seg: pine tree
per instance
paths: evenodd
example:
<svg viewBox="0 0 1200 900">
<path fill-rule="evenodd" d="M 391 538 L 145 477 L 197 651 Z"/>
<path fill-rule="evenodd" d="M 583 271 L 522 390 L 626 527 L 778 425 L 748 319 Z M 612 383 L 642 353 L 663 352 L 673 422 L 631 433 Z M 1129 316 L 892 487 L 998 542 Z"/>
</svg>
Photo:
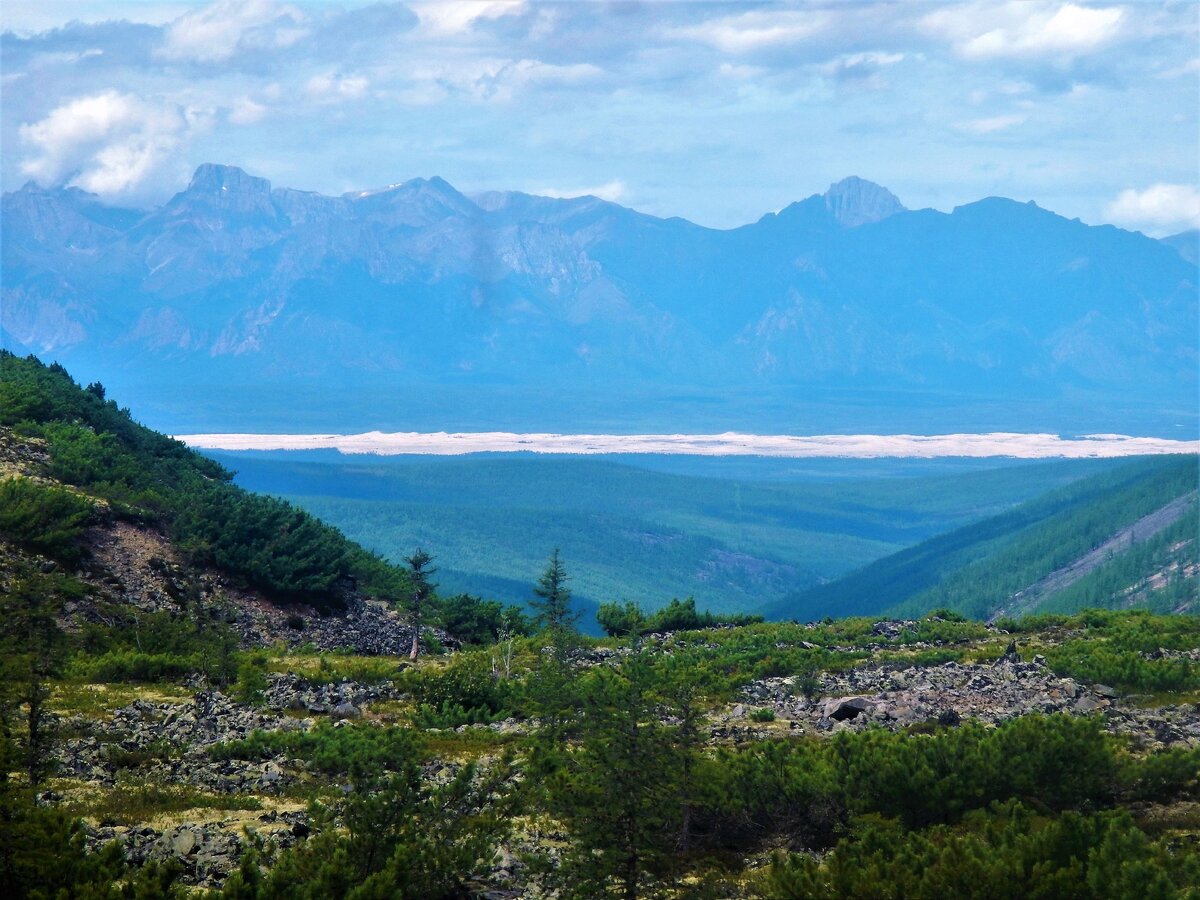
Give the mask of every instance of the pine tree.
<svg viewBox="0 0 1200 900">
<path fill-rule="evenodd" d="M 437 570 L 431 566 L 434 557 L 421 548 L 405 559 L 411 584 L 405 600 L 404 607 L 408 613 L 413 631 L 410 659 L 415 661 L 419 654 L 419 646 L 422 621 L 428 611 L 429 602 L 434 598 L 435 585 L 429 580 Z"/>
<path fill-rule="evenodd" d="M 549 780 L 550 809 L 569 824 L 576 842 L 564 861 L 563 873 L 571 896 L 605 896 L 614 880 L 623 898 L 634 900 L 669 877 L 674 867 L 681 821 L 679 761 L 673 730 L 660 722 L 660 699 L 654 689 L 657 677 L 648 659 L 633 656 L 616 672 L 602 668 L 585 679 L 579 698 L 579 743 L 570 751 L 565 766 Z"/>
<path fill-rule="evenodd" d="M 3 660 L 0 670 L 0 680 L 3 684 L 3 695 L 0 699 L 0 715 L 4 720 L 4 732 L 9 733 L 9 722 L 24 709 L 23 765 L 31 785 L 37 787 L 50 774 L 53 764 L 50 750 L 54 739 L 55 717 L 46 706 L 50 693 L 49 678 L 56 673 L 64 658 L 66 638 L 55 621 L 62 602 L 55 589 L 59 578 L 43 577 L 23 577 L 16 581 L 0 603 L 0 613 L 5 625 L 3 638 L 0 642 Z"/>
<path fill-rule="evenodd" d="M 570 590 L 565 586 L 569 578 L 556 547 L 534 590 L 539 600 L 533 600 L 531 604 L 538 614 L 537 619 L 539 626 L 550 635 L 556 648 L 560 648 L 567 638 L 575 632 L 575 624 L 579 615 L 570 611 Z"/>
</svg>

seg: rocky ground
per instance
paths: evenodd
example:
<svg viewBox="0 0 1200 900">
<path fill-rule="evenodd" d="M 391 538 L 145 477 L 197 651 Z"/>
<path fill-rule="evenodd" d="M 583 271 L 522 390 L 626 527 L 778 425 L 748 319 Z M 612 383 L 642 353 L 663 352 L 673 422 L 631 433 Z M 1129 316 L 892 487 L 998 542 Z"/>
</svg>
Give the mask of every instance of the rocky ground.
<svg viewBox="0 0 1200 900">
<path fill-rule="evenodd" d="M 878 726 L 896 730 L 933 720 L 951 725 L 970 718 L 992 725 L 1028 713 L 1066 713 L 1076 715 L 1101 715 L 1111 733 L 1132 736 L 1137 746 L 1148 749 L 1164 746 L 1200 747 L 1200 704 L 1157 706 L 1141 705 L 1148 698 L 1120 697 L 1113 688 L 1103 685 L 1089 685 L 1055 675 L 1038 654 L 1025 663 L 1013 652 L 995 663 L 948 663 L 931 667 L 915 667 L 897 663 L 859 667 L 846 672 L 822 675 L 816 698 L 809 699 L 797 694 L 795 677 L 765 679 L 746 686 L 744 700 L 719 716 L 713 732 L 717 737 L 766 736 L 771 730 L 756 730 L 750 716 L 754 710 L 769 709 L 775 716 L 775 729 L 784 726 L 791 732 L 819 734 Z M 1191 651 L 1193 657 L 1200 659 L 1199 651 Z"/>
<path fill-rule="evenodd" d="M 129 858 L 137 863 L 174 858 L 184 866 L 186 882 L 207 886 L 219 885 L 237 864 L 249 835 L 265 840 L 271 852 L 287 848 L 310 831 L 300 787 L 311 787 L 314 780 L 301 762 L 281 756 L 261 762 L 213 761 L 207 751 L 214 745 L 247 738 L 255 731 L 308 730 L 323 718 L 335 723 L 361 720 L 367 707 L 397 697 L 394 687 L 354 683 L 313 684 L 293 675 L 272 675 L 261 708 L 240 704 L 216 690 L 198 690 L 190 699 L 177 701 L 136 700 L 99 719 L 80 714 L 65 717 L 60 727 L 72 737 L 62 742 L 58 755 L 58 778 L 41 799 L 47 803 L 71 803 L 105 791 L 121 793 L 192 790 L 199 804 L 212 797 L 241 798 L 248 810 L 205 809 L 202 805 L 181 812 L 187 821 L 162 815 L 144 823 L 120 823 L 102 815 L 89 820 L 89 842 L 95 849 L 115 839 L 123 845 Z"/>
<path fill-rule="evenodd" d="M 214 761 L 207 751 L 214 745 L 248 737 L 254 730 L 307 730 L 319 723 L 381 722 L 378 711 L 404 705 L 406 699 L 395 683 L 315 682 L 296 674 L 271 674 L 261 706 L 239 704 L 226 695 L 197 685 L 193 695 L 164 699 L 136 699 L 99 718 L 82 714 L 69 715 L 62 724 L 71 737 L 61 745 L 59 778 L 43 801 L 60 803 L 99 792 L 136 789 L 189 790 L 215 801 L 215 808 L 192 809 L 138 823 L 94 816 L 89 820 L 90 840 L 95 847 L 117 839 L 133 861 L 174 858 L 183 865 L 190 884 L 219 885 L 237 863 L 248 839 L 264 843 L 268 855 L 307 834 L 310 826 L 303 798 L 320 780 L 299 761 L 282 756 L 260 762 Z M 999 661 L 918 666 L 899 662 L 867 662 L 845 671 L 824 673 L 804 697 L 794 676 L 759 680 L 745 686 L 737 703 L 713 709 L 708 723 L 713 744 L 787 735 L 825 735 L 873 727 L 900 729 L 933 721 L 950 727 L 970 718 L 992 725 L 1030 712 L 1101 716 L 1112 733 L 1132 737 L 1134 747 L 1200 747 L 1200 704 L 1154 706 L 1148 698 L 1122 696 L 1109 687 L 1057 676 L 1036 653 L 1026 662 L 1012 647 Z M 493 874 L 490 897 L 516 896 L 508 886 L 520 880 L 522 850 L 554 851 L 556 836 L 528 828 L 502 853 Z M 581 655 L 586 666 L 615 662 L 622 651 L 601 648 Z M 465 727 L 504 733 L 527 731 L 529 724 L 512 719 L 487 725 Z M 243 809 L 227 809 L 222 798 L 234 805 L 242 801 Z M 1186 654 L 1200 662 L 1200 650 Z"/>
</svg>

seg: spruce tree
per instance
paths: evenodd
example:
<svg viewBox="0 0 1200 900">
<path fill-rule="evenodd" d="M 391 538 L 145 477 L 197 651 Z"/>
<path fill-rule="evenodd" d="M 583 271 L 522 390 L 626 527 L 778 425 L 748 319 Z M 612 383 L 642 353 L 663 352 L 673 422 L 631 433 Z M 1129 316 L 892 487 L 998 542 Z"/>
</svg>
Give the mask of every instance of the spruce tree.
<svg viewBox="0 0 1200 900">
<path fill-rule="evenodd" d="M 410 659 L 415 661 L 419 655 L 420 635 L 423 619 L 427 613 L 429 604 L 434 597 L 435 585 L 429 580 L 437 570 L 430 565 L 435 558 L 423 549 L 419 549 L 405 559 L 408 569 L 410 586 L 405 598 L 404 607 L 408 614 L 413 632 Z"/>
<path fill-rule="evenodd" d="M 552 639 L 556 648 L 560 648 L 566 638 L 575 633 L 575 625 L 579 615 L 570 611 L 570 590 L 565 586 L 569 578 L 556 547 L 534 590 L 538 598 L 530 603 L 538 613 L 537 620 L 538 624 Z"/>
<path fill-rule="evenodd" d="M 648 658 L 639 655 L 626 661 L 617 672 L 601 667 L 583 681 L 579 695 L 579 743 L 567 753 L 566 764 L 548 780 L 551 812 L 569 824 L 575 843 L 566 855 L 562 872 L 570 896 L 605 896 L 614 880 L 619 886 L 619 896 L 631 900 L 657 890 L 670 878 L 675 866 L 681 822 L 680 787 L 680 756 L 673 728 L 661 723 L 662 699 L 655 690 L 658 676 Z"/>
</svg>

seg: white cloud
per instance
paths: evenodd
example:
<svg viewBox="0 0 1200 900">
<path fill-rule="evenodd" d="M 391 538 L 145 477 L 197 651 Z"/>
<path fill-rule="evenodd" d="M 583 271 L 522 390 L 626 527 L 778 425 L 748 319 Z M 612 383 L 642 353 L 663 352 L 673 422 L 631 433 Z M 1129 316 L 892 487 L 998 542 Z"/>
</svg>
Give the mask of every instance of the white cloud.
<svg viewBox="0 0 1200 900">
<path fill-rule="evenodd" d="M 778 9 L 780 10 L 756 10 L 736 15 L 717 18 L 695 25 L 666 29 L 667 36 L 706 43 L 726 52 L 743 53 L 803 41 L 822 31 L 830 21 L 827 14 L 815 11 Z"/>
<path fill-rule="evenodd" d="M 976 135 L 984 135 L 1008 129 L 1024 123 L 1028 117 L 1023 114 L 1009 114 L 970 120 L 960 123 L 956 126 L 959 130 Z"/>
<path fill-rule="evenodd" d="M 1200 57 L 1194 57 L 1183 64 L 1165 69 L 1159 73 L 1159 77 L 1168 79 L 1173 78 L 1200 73 Z"/>
<path fill-rule="evenodd" d="M 924 17 L 921 22 L 925 30 L 950 41 L 960 55 L 969 59 L 983 59 L 1025 57 L 1072 57 L 1096 50 L 1112 41 L 1120 35 L 1126 11 L 1119 7 L 1087 7 L 1074 4 L 1045 3 L 1040 0 L 1011 0 L 1005 3 L 979 2 L 940 9 Z"/>
<path fill-rule="evenodd" d="M 872 51 L 844 55 L 833 61 L 839 68 L 848 69 L 863 66 L 888 66 L 897 64 L 906 58 L 906 54 L 897 52 L 892 53 Z"/>
<path fill-rule="evenodd" d="M 1160 235 L 1192 228 L 1200 228 L 1200 192 L 1195 185 L 1156 183 L 1141 191 L 1130 189 L 1123 190 L 1106 208 L 1105 215 L 1114 223 Z"/>
<path fill-rule="evenodd" d="M 614 180 L 604 184 L 592 187 L 572 189 L 540 188 L 530 192 L 540 196 L 556 198 L 573 198 L 587 196 L 593 196 L 606 201 L 617 202 L 627 194 L 627 188 L 622 180 Z"/>
<path fill-rule="evenodd" d="M 239 125 L 245 125 L 254 124 L 262 120 L 266 115 L 267 107 L 247 97 L 243 97 L 234 103 L 228 115 L 229 122 Z"/>
<path fill-rule="evenodd" d="M 531 59 L 523 59 L 506 65 L 501 71 L 500 75 L 519 85 L 557 83 L 555 84 L 576 84 L 592 80 L 602 75 L 602 69 L 589 63 L 580 63 L 565 65 L 550 64 Z"/>
<path fill-rule="evenodd" d="M 428 34 L 447 36 L 469 31 L 477 21 L 524 13 L 529 8 L 525 0 L 433 0 L 429 2 L 412 4 L 412 8 L 417 14 L 421 29 Z"/>
<path fill-rule="evenodd" d="M 592 64 L 584 63 L 564 65 L 552 64 L 533 59 L 516 60 L 491 58 L 459 59 L 449 62 L 440 62 L 419 67 L 410 73 L 412 83 L 400 96 L 413 105 L 440 100 L 449 91 L 459 92 L 483 101 L 506 102 L 512 100 L 516 92 L 538 86 L 574 86 L 593 81 L 603 75 L 603 70 Z"/>
<path fill-rule="evenodd" d="M 266 0 L 220 0 L 204 8 L 181 16 L 168 26 L 164 45 L 156 53 L 163 58 L 176 61 L 219 62 L 228 59 L 238 52 L 246 50 L 288 47 L 308 35 L 302 12 L 292 6 L 279 4 Z"/>
<path fill-rule="evenodd" d="M 187 135 L 205 124 L 206 113 L 167 103 L 150 103 L 132 95 L 109 91 L 74 99 L 57 107 L 40 121 L 20 126 L 19 133 L 22 142 L 33 149 L 33 154 L 21 162 L 21 173 L 43 184 L 71 183 L 108 198 L 132 192 L 169 159 Z"/>
<path fill-rule="evenodd" d="M 905 53 L 869 51 L 841 55 L 816 67 L 818 71 L 824 75 L 846 81 L 852 81 L 861 87 L 881 89 L 887 86 L 886 80 L 881 77 L 880 70 L 898 64 L 907 58 Z"/>
<path fill-rule="evenodd" d="M 761 67 L 742 64 L 733 64 L 726 62 L 719 66 L 718 73 L 722 78 L 743 81 L 760 78 L 766 74 L 766 70 Z"/>
<path fill-rule="evenodd" d="M 343 76 L 330 73 L 322 73 L 311 77 L 307 82 L 305 88 L 306 92 L 312 99 L 322 102 L 357 99 L 365 95 L 369 87 L 369 81 L 364 77 L 356 75 Z"/>
<path fill-rule="evenodd" d="M 30 63 L 30 68 L 37 68 L 59 66 L 66 66 L 76 64 L 86 59 L 103 56 L 104 50 L 97 48 L 92 48 L 82 51 L 67 51 L 40 53 L 34 56 Z"/>
<path fill-rule="evenodd" d="M 186 11 L 187 3 L 182 0 L 169 0 L 162 2 L 155 0 L 109 0 L 101 4 L 94 0 L 4 0 L 5 29 L 21 34 L 33 34 L 61 27 L 67 22 L 99 23 L 123 20 L 139 23 L 162 25 L 174 20 Z"/>
</svg>

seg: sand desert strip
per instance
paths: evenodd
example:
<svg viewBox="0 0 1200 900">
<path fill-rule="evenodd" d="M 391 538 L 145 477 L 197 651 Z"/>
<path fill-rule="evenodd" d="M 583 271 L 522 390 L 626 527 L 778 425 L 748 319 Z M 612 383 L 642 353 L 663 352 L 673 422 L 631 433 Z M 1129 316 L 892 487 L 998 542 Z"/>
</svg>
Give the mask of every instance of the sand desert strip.
<svg viewBox="0 0 1200 900">
<path fill-rule="evenodd" d="M 360 434 L 177 434 L 177 438 L 193 448 L 234 451 L 259 450 L 263 451 L 333 449 L 345 454 L 401 455 L 461 455 L 475 453 L 518 452 L 552 454 L 674 454 L 716 456 L 756 456 L 794 458 L 970 457 L 1053 458 L 1102 458 L 1162 454 L 1200 453 L 1200 442 L 1110 434 L 1096 434 L 1065 438 L 1055 434 L 996 433 L 929 435 L 830 435 L 804 436 L 727 433 L 710 435 L 667 434 L 623 435 L 484 432 L 474 433 L 385 433 L 374 431 Z"/>
</svg>

